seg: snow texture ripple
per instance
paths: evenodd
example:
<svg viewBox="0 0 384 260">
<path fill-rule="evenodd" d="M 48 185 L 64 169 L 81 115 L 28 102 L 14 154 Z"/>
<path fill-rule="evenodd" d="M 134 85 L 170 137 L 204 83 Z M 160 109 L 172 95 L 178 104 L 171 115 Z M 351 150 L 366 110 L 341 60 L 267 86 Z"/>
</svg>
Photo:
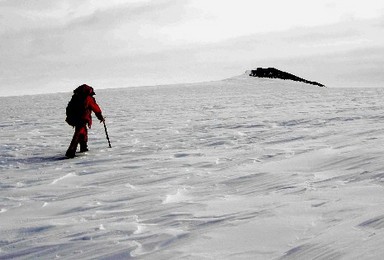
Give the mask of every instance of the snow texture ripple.
<svg viewBox="0 0 384 260">
<path fill-rule="evenodd" d="M 285 81 L 238 77 L 220 82 L 98 91 L 96 97 L 104 112 L 113 148 L 109 149 L 102 125 L 95 122 L 89 134 L 89 152 L 71 160 L 61 160 L 73 134 L 72 130 L 64 121 L 65 108 L 71 93 L 0 98 L 0 259 L 234 259 L 380 259 L 384 254 L 384 164 L 384 89 L 326 89 Z"/>
</svg>

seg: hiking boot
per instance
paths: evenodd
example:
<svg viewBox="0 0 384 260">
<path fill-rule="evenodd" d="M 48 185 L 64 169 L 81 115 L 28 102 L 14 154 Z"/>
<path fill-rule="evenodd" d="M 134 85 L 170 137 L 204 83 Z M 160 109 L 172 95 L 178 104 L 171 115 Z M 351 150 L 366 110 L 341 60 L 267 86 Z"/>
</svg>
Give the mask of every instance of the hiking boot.
<svg viewBox="0 0 384 260">
<path fill-rule="evenodd" d="M 87 146 L 87 143 L 85 142 L 80 142 L 80 151 L 81 153 L 84 152 L 90 151 L 89 150 Z"/>
<path fill-rule="evenodd" d="M 66 154 L 64 155 L 68 158 L 74 158 L 75 157 L 75 153 L 76 151 L 71 150 L 67 150 Z"/>
</svg>

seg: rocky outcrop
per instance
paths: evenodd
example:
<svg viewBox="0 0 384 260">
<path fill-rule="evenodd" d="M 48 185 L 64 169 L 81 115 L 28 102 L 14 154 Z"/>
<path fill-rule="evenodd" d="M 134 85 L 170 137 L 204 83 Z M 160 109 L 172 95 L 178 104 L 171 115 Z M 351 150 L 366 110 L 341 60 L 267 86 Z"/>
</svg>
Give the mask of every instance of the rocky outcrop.
<svg viewBox="0 0 384 260">
<path fill-rule="evenodd" d="M 260 67 L 255 70 L 251 70 L 249 76 L 255 77 L 266 78 L 275 78 L 287 80 L 291 80 L 305 83 L 315 85 L 320 87 L 324 87 L 326 86 L 322 84 L 314 81 L 310 81 L 296 76 L 292 74 L 282 71 L 279 70 L 275 68 L 262 68 Z"/>
</svg>

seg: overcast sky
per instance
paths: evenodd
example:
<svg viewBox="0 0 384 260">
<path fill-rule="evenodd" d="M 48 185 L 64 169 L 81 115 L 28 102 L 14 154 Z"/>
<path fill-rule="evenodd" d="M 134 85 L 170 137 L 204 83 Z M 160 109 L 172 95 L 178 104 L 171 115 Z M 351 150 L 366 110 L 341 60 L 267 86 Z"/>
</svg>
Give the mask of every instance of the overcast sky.
<svg viewBox="0 0 384 260">
<path fill-rule="evenodd" d="M 0 0 L 0 96 L 70 91 L 83 83 L 88 83 L 97 89 L 214 80 L 236 76 L 251 68 L 273 66 L 305 78 L 323 83 L 330 87 L 360 86 L 365 87 L 384 87 L 384 0 L 263 0 L 51 0 Z"/>
</svg>

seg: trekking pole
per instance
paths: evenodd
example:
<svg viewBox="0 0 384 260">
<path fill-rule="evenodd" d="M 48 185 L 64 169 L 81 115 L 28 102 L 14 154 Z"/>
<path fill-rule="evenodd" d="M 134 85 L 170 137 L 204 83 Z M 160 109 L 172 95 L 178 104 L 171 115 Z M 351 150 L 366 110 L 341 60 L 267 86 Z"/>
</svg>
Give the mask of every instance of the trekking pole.
<svg viewBox="0 0 384 260">
<path fill-rule="evenodd" d="M 104 127 L 107 140 L 108 140 L 109 148 L 112 148 L 108 134 L 107 129 L 105 122 L 105 120 L 103 120 L 103 123 Z"/>
</svg>

